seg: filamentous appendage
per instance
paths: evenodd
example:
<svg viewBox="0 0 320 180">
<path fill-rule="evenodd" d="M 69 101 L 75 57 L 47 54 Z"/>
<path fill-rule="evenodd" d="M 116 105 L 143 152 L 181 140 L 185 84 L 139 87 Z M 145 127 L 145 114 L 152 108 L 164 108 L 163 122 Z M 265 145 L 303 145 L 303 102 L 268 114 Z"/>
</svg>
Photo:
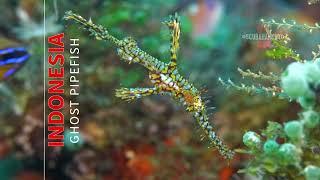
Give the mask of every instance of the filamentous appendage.
<svg viewBox="0 0 320 180">
<path fill-rule="evenodd" d="M 290 99 L 287 95 L 283 93 L 283 90 L 279 87 L 275 85 L 268 87 L 261 85 L 247 85 L 242 83 L 240 84 L 236 84 L 232 81 L 229 79 L 226 81 L 220 78 L 218 80 L 221 85 L 228 89 L 232 89 L 250 94 L 256 94 L 263 95 L 271 97 L 277 97 L 281 99 Z"/>
<path fill-rule="evenodd" d="M 97 39 L 107 41 L 113 43 L 117 48 L 117 52 L 121 59 L 128 63 L 136 63 L 145 67 L 149 72 L 149 77 L 154 87 L 148 88 L 121 88 L 116 90 L 116 96 L 127 101 L 132 101 L 147 96 L 161 94 L 167 94 L 173 97 L 177 101 L 184 105 L 184 106 L 188 112 L 192 113 L 202 130 L 213 146 L 217 148 L 221 155 L 227 159 L 232 159 L 234 152 L 228 148 L 216 134 L 213 130 L 212 124 L 210 125 L 207 113 L 207 108 L 201 96 L 201 93 L 186 79 L 179 74 L 177 67 L 177 55 L 179 47 L 180 27 L 179 15 L 171 16 L 169 21 L 163 22 L 168 26 L 171 31 L 171 45 L 170 49 L 171 55 L 171 59 L 169 63 L 165 63 L 155 58 L 139 48 L 136 42 L 133 38 L 129 37 L 120 40 L 110 34 L 107 29 L 106 29 L 100 25 L 96 25 L 90 20 L 88 21 L 79 15 L 75 14 L 68 10 L 65 15 L 64 19 L 69 20 L 73 20 L 81 25 Z"/>
<path fill-rule="evenodd" d="M 308 0 L 307 3 L 308 1 L 308 5 L 312 5 L 316 4 L 320 2 L 320 0 Z"/>
<path fill-rule="evenodd" d="M 265 74 L 260 71 L 257 73 L 253 72 L 249 69 L 245 70 L 245 71 L 240 68 L 237 69 L 240 74 L 244 77 L 250 77 L 255 79 L 259 79 L 269 81 L 273 83 L 278 82 L 280 80 L 279 76 L 278 76 L 271 72 L 269 74 Z"/>
<path fill-rule="evenodd" d="M 307 31 L 311 33 L 315 31 L 320 31 L 320 27 L 319 23 L 315 23 L 314 25 L 309 25 L 305 23 L 306 24 L 299 24 L 294 20 L 288 20 L 284 18 L 280 21 L 277 21 L 273 19 L 269 20 L 262 19 L 260 20 L 262 24 L 270 26 L 276 26 L 278 28 L 292 29 L 303 30 Z"/>
</svg>

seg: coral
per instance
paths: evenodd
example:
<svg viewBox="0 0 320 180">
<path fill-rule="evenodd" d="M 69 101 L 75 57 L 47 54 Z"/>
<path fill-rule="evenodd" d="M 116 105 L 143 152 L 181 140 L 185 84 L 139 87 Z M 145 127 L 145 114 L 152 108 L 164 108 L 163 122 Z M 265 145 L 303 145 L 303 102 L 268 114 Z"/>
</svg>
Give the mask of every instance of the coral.
<svg viewBox="0 0 320 180">
<path fill-rule="evenodd" d="M 245 70 L 245 71 L 240 68 L 238 68 L 239 73 L 244 77 L 251 77 L 255 79 L 260 79 L 270 81 L 274 83 L 279 81 L 279 77 L 273 73 L 271 72 L 270 71 L 269 75 L 264 74 L 260 71 L 257 73 L 252 72 L 250 69 Z"/>
<path fill-rule="evenodd" d="M 308 0 L 308 5 L 313 5 L 319 3 L 319 0 Z"/>
<path fill-rule="evenodd" d="M 306 178 L 307 180 L 320 179 L 320 154 L 312 150 L 320 145 L 319 133 L 320 125 L 320 115 L 319 111 L 320 105 L 320 96 L 319 92 L 320 88 L 320 65 L 319 52 L 312 51 L 313 58 L 308 60 L 302 60 L 303 58 L 298 55 L 290 48 L 282 47 L 287 44 L 283 41 L 273 40 L 274 50 L 267 51 L 267 55 L 273 52 L 273 57 L 282 59 L 289 57 L 299 62 L 293 62 L 288 65 L 281 75 L 276 75 L 272 73 L 265 74 L 261 72 L 255 73 L 250 70 L 243 71 L 242 69 L 237 69 L 243 77 L 251 78 L 255 80 L 263 81 L 267 81 L 271 87 L 259 86 L 255 85 L 249 86 L 242 84 L 238 86 L 230 80 L 226 82 L 220 79 L 221 84 L 226 87 L 257 94 L 268 96 L 287 97 L 281 99 L 292 101 L 296 101 L 302 108 L 302 112 L 299 113 L 299 118 L 295 120 L 290 120 L 282 124 L 270 121 L 265 129 L 261 131 L 261 135 L 253 131 L 246 132 L 243 136 L 243 142 L 246 148 L 237 150 L 238 152 L 250 154 L 253 158 L 246 168 L 239 171 L 240 172 L 251 174 L 267 179 L 273 178 L 298 179 Z M 269 21 L 261 20 L 269 29 L 273 24 L 278 28 L 282 27 L 290 29 L 306 30 L 310 32 L 320 29 L 317 23 L 313 26 L 305 25 L 297 25 L 295 21 L 289 22 L 283 20 L 280 24 L 274 20 Z"/>
<path fill-rule="evenodd" d="M 307 179 L 319 179 L 319 174 L 320 156 L 312 151 L 312 147 L 316 147 L 320 145 L 319 134 L 319 118 L 320 120 L 319 106 L 320 102 L 318 102 L 319 94 L 317 93 L 320 87 L 319 79 L 311 76 L 316 75 L 319 77 L 320 67 L 317 61 L 308 61 L 310 62 L 301 63 L 295 62 L 290 64 L 281 76 L 281 87 L 286 94 L 292 99 L 296 100 L 303 108 L 303 109 L 298 120 L 292 120 L 287 122 L 282 125 L 274 122 L 269 124 L 266 130 L 262 131 L 263 138 L 261 138 L 256 132 L 247 132 L 243 137 L 243 141 L 248 149 L 248 153 L 254 156 L 254 158 L 246 169 L 241 171 L 265 177 L 284 177 L 294 179 L 301 178 L 302 174 Z"/>
<path fill-rule="evenodd" d="M 287 46 L 286 43 L 281 40 L 272 40 L 273 47 L 265 52 L 266 56 L 271 58 L 275 60 L 278 59 L 290 59 L 290 58 L 297 61 L 301 61 L 301 59 L 300 54 L 299 54 L 292 49 Z"/>
<path fill-rule="evenodd" d="M 280 81 L 280 77 L 271 72 L 267 75 L 260 71 L 257 73 L 252 72 L 250 69 L 244 71 L 240 68 L 238 68 L 239 73 L 245 78 L 251 78 L 257 80 L 263 80 L 269 82 L 269 86 L 261 85 L 246 85 L 241 82 L 241 85 L 237 85 L 232 81 L 230 79 L 226 82 L 219 77 L 219 82 L 224 86 L 228 88 L 232 87 L 237 90 L 244 91 L 251 94 L 253 93 L 266 95 L 269 96 L 276 96 L 283 99 L 293 99 L 300 94 L 307 93 L 308 97 L 312 96 L 309 87 L 309 80 L 314 79 L 315 81 L 319 81 L 317 77 L 320 75 L 318 70 L 318 66 L 312 64 L 320 56 L 320 45 L 318 45 L 318 52 L 312 51 L 313 58 L 308 61 L 306 57 L 301 57 L 296 51 L 288 47 L 288 43 L 291 39 L 286 36 L 286 39 L 272 39 L 273 48 L 266 50 L 266 56 L 271 58 L 280 60 L 290 58 L 298 62 L 292 64 L 288 66 L 288 70 L 283 72 L 285 74 Z M 320 30 L 320 27 L 318 23 L 315 23 L 315 26 L 310 26 L 306 24 L 301 25 L 296 23 L 296 21 L 287 22 L 287 20 L 283 18 L 282 22 L 277 22 L 273 19 L 269 21 L 262 19 L 261 18 L 261 22 L 267 32 L 270 36 L 272 31 L 272 26 L 276 26 L 276 28 L 293 29 L 302 30 L 306 30 L 311 33 L 315 30 Z M 307 78 L 303 78 L 303 73 L 308 73 Z M 300 98 L 301 103 L 306 97 L 304 98 Z M 291 75 L 287 72 L 291 69 Z M 284 93 L 284 89 L 286 89 L 286 93 Z M 294 88 L 291 86 L 297 86 Z M 302 68 L 307 68 L 305 70 Z M 297 72 L 299 74 L 297 77 Z"/>
<path fill-rule="evenodd" d="M 282 92 L 284 91 L 279 87 L 274 85 L 270 87 L 268 87 L 261 85 L 247 85 L 242 83 L 239 85 L 235 84 L 232 80 L 225 81 L 221 78 L 219 78 L 218 81 L 225 87 L 229 89 L 232 88 L 238 91 L 242 91 L 251 94 L 256 94 L 263 95 L 271 97 L 278 97 L 282 99 L 290 99 L 288 95 Z"/>
<path fill-rule="evenodd" d="M 288 46 L 288 45 L 291 40 L 288 36 L 288 34 L 286 34 L 285 38 L 281 39 L 273 39 L 271 40 L 272 44 L 272 48 L 266 50 L 265 54 L 266 56 L 275 60 L 287 59 L 291 59 L 290 58 L 296 61 L 301 61 L 301 59 L 300 54 L 299 54 L 294 50 Z M 271 36 L 272 34 L 272 23 L 276 23 L 275 20 L 271 20 L 271 22 L 265 22 L 265 20 L 261 19 L 261 21 L 268 35 Z M 277 28 L 278 29 L 285 25 L 278 25 Z M 283 23 L 286 23 L 285 19 L 284 21 L 283 19 Z M 290 25 L 287 29 L 291 27 Z"/>
<path fill-rule="evenodd" d="M 320 31 L 320 25 L 317 23 L 316 23 L 313 25 L 303 24 L 299 24 L 294 20 L 288 20 L 284 18 L 283 17 L 282 21 L 277 21 L 273 19 L 269 20 L 262 19 L 260 20 L 263 25 L 272 26 L 276 26 L 277 29 L 281 28 L 288 29 L 300 30 L 307 31 L 311 33 L 315 31 Z"/>
</svg>

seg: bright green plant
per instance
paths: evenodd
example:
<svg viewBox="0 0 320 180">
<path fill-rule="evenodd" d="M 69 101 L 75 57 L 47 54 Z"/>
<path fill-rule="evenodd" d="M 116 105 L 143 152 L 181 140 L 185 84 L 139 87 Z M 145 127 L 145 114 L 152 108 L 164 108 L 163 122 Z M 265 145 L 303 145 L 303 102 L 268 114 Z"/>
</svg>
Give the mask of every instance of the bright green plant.
<svg viewBox="0 0 320 180">
<path fill-rule="evenodd" d="M 312 151 L 312 149 L 320 146 L 320 122 L 319 103 L 317 99 L 320 96 L 318 91 L 320 86 L 319 79 L 312 78 L 313 73 L 319 73 L 320 73 L 320 61 L 318 60 L 313 62 L 297 63 L 297 62 L 290 64 L 281 76 L 281 86 L 284 92 L 290 99 L 294 99 L 301 105 L 303 109 L 299 116 L 299 120 L 290 120 L 282 125 L 274 122 L 269 124 L 266 130 L 262 131 L 262 138 L 257 133 L 250 131 L 243 136 L 243 141 L 247 148 L 246 152 L 254 157 L 247 168 L 241 171 L 262 176 L 266 178 L 275 177 L 282 177 L 294 179 L 305 178 L 309 180 L 318 179 L 320 178 L 320 155 Z M 307 71 L 307 68 L 315 69 L 312 73 L 308 73 L 312 71 Z M 299 70 L 301 71 L 301 74 L 297 74 Z"/>
<path fill-rule="evenodd" d="M 275 122 L 269 122 L 267 128 L 262 131 L 260 136 L 257 132 L 250 131 L 246 132 L 243 137 L 243 142 L 246 146 L 246 150 L 239 150 L 238 152 L 246 153 L 252 156 L 253 158 L 245 169 L 239 171 L 267 179 L 274 178 L 315 180 L 320 178 L 320 154 L 313 150 L 319 148 L 320 144 L 320 74 L 320 57 L 319 59 L 320 46 L 318 52 L 312 52 L 313 57 L 309 60 L 306 60 L 293 50 L 284 46 L 287 44 L 286 40 L 273 40 L 273 45 L 272 49 L 266 52 L 267 57 L 274 58 L 288 58 L 297 61 L 288 65 L 281 75 L 277 75 L 273 73 L 265 74 L 261 72 L 255 73 L 250 70 L 245 71 L 239 68 L 238 70 L 242 76 L 263 81 L 267 81 L 272 86 L 254 85 L 250 86 L 243 84 L 237 85 L 230 80 L 226 81 L 219 79 L 223 86 L 247 92 L 278 97 L 290 101 L 295 101 L 301 105 L 303 111 L 299 113 L 299 118 L 295 120 L 290 120 L 282 124 Z M 319 31 L 320 27 L 317 23 L 313 26 L 305 25 L 299 25 L 293 21 L 289 23 L 285 20 L 279 23 L 274 20 L 268 21 L 263 20 L 262 23 L 266 26 L 267 30 L 273 26 L 280 28 L 306 30 L 310 32 Z"/>
</svg>

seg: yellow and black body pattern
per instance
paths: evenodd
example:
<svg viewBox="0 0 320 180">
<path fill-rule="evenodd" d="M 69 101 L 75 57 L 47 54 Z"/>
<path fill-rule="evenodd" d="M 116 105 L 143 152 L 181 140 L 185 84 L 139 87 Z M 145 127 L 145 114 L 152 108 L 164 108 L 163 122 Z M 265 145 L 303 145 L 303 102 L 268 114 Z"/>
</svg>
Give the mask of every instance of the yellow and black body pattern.
<svg viewBox="0 0 320 180">
<path fill-rule="evenodd" d="M 201 97 L 201 93 L 190 83 L 183 77 L 179 73 L 177 67 L 177 53 L 179 48 L 180 26 L 179 18 L 177 14 L 175 16 L 171 16 L 169 21 L 164 22 L 169 28 L 171 32 L 171 45 L 170 49 L 171 55 L 171 60 L 169 63 L 165 63 L 153 57 L 142 50 L 138 47 L 136 41 L 130 37 L 120 40 L 109 34 L 107 30 L 102 26 L 93 24 L 91 20 L 88 21 L 80 16 L 69 11 L 70 12 L 66 12 L 65 19 L 75 21 L 81 25 L 93 35 L 96 39 L 108 41 L 114 44 L 117 48 L 117 52 L 121 59 L 130 64 L 135 63 L 142 65 L 149 70 L 149 77 L 154 87 L 148 88 L 121 88 L 116 90 L 116 96 L 127 101 L 132 101 L 140 98 L 146 96 L 160 94 L 167 94 L 171 96 L 185 107 L 188 112 L 192 113 L 195 118 L 208 139 L 209 139 L 213 146 L 217 148 L 221 155 L 228 159 L 232 159 L 234 152 L 227 147 L 214 132 L 212 127 L 209 122 L 206 107 Z"/>
</svg>

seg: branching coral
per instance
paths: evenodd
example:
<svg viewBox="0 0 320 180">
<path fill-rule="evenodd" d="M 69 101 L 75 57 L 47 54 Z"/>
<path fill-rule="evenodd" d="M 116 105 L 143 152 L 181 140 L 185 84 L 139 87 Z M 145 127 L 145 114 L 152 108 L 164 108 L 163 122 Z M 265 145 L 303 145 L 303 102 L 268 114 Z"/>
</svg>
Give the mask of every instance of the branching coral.
<svg viewBox="0 0 320 180">
<path fill-rule="evenodd" d="M 279 97 L 280 98 L 289 98 L 287 95 L 282 92 L 281 88 L 277 87 L 278 86 L 266 87 L 262 85 L 246 85 L 242 83 L 239 85 L 235 84 L 234 82 L 229 79 L 228 81 L 225 81 L 220 78 L 218 80 L 224 87 L 228 88 L 232 88 L 238 91 L 242 91 L 251 94 L 258 94 L 272 97 L 275 96 Z"/>
<path fill-rule="evenodd" d="M 266 52 L 266 56 L 271 58 L 275 60 L 280 59 L 292 59 L 296 61 L 301 61 L 301 59 L 300 54 L 299 54 L 292 49 L 293 48 L 287 47 L 287 43 L 283 41 L 279 40 L 272 40 L 273 47 L 272 48 L 267 50 Z"/>
<path fill-rule="evenodd" d="M 292 59 L 296 61 L 301 61 L 301 59 L 300 54 L 299 54 L 294 50 L 292 48 L 288 47 L 288 43 L 292 40 L 288 37 L 288 35 L 287 33 L 284 39 L 273 39 L 271 40 L 272 44 L 272 48 L 269 49 L 265 51 L 266 56 L 275 60 L 280 59 Z M 262 19 L 261 21 L 267 33 L 267 34 L 271 35 L 272 33 L 272 28 L 273 22 L 276 23 L 274 20 L 271 20 L 271 22 L 266 22 L 266 21 Z M 283 27 L 287 27 L 286 26 L 282 25 L 277 25 L 277 28 Z M 284 19 L 283 22 L 286 22 Z M 289 28 L 291 27 L 290 25 Z"/>
<path fill-rule="evenodd" d="M 269 75 L 265 74 L 260 71 L 257 73 L 253 72 L 249 69 L 244 71 L 240 68 L 238 68 L 239 73 L 241 74 L 243 78 L 250 78 L 258 80 L 262 80 L 266 81 L 271 84 L 271 86 L 267 86 L 259 84 L 260 85 L 247 85 L 243 83 L 239 85 L 236 84 L 231 80 L 224 81 L 223 79 L 219 78 L 218 80 L 220 84 L 229 89 L 231 88 L 236 90 L 238 91 L 242 91 L 251 94 L 256 94 L 263 95 L 271 97 L 278 97 L 282 99 L 286 99 L 290 100 L 290 97 L 286 95 L 280 87 L 279 83 L 280 81 L 279 76 L 275 75 L 274 73 L 270 72 Z"/>
<path fill-rule="evenodd" d="M 246 84 L 237 85 L 230 80 L 226 82 L 220 78 L 219 81 L 222 85 L 228 88 L 232 87 L 237 90 L 245 91 L 249 93 L 264 94 L 268 96 L 278 96 L 276 97 L 291 99 L 290 96 L 287 96 L 280 87 L 279 81 L 280 77 L 271 72 L 268 75 L 261 72 L 255 73 L 250 70 L 245 70 L 245 71 L 240 68 L 238 68 L 239 73 L 244 77 L 251 78 L 257 80 L 261 80 L 268 81 L 272 86 L 258 85 L 244 85 Z M 302 57 L 293 49 L 288 47 L 288 42 L 292 40 L 288 36 L 284 39 L 272 39 L 272 43 L 273 47 L 270 49 L 266 50 L 266 56 L 275 59 L 285 59 L 290 58 L 294 60 L 302 63 L 307 62 L 306 58 Z M 262 19 L 261 21 L 269 37 L 272 33 L 272 26 L 276 26 L 276 28 L 294 29 L 303 30 L 308 30 L 309 32 L 313 32 L 313 30 L 320 30 L 320 26 L 316 22 L 314 26 L 310 26 L 306 24 L 302 25 L 298 24 L 294 21 L 289 22 L 285 19 L 282 20 L 282 22 L 277 22 L 273 19 L 269 21 Z M 315 61 L 320 55 L 320 45 L 318 45 L 318 52 L 312 51 L 313 56 L 312 61 Z"/>
<path fill-rule="evenodd" d="M 228 82 L 220 81 L 227 88 L 231 87 L 237 90 L 245 91 L 249 93 L 253 93 L 269 95 L 283 95 L 286 99 L 297 101 L 303 109 L 299 116 L 298 120 L 291 120 L 283 124 L 275 122 L 270 122 L 265 130 L 262 130 L 261 136 L 257 132 L 250 131 L 246 132 L 243 137 L 243 142 L 247 148 L 246 150 L 239 150 L 238 152 L 250 154 L 253 158 L 246 168 L 239 171 L 242 172 L 252 174 L 268 179 L 273 178 L 296 179 L 302 179 L 313 180 L 320 179 L 320 154 L 313 150 L 320 147 L 320 100 L 320 63 L 319 52 L 312 52 L 313 59 L 301 61 L 299 55 L 299 62 L 294 62 L 288 65 L 285 71 L 279 77 L 273 74 L 267 75 L 260 72 L 254 73 L 250 70 L 243 71 L 242 69 L 238 69 L 242 76 L 269 81 L 272 85 L 271 88 L 258 86 L 235 85 L 230 79 Z M 297 25 L 293 20 L 293 23 L 287 23 L 285 19 L 281 24 L 272 20 L 267 22 L 261 21 L 269 26 L 274 25 L 281 27 L 304 29 L 310 32 L 320 29 L 318 23 L 314 26 L 302 25 Z M 281 55 L 293 51 L 289 48 L 282 48 L 285 43 L 280 46 L 275 45 L 275 48 L 279 55 L 278 58 L 286 58 Z M 277 87 L 275 90 L 273 87 Z"/>
<path fill-rule="evenodd" d="M 303 174 L 306 179 L 311 180 L 320 178 L 320 155 L 314 152 L 312 149 L 320 146 L 320 122 L 319 103 L 317 100 L 319 97 L 320 79 L 314 77 L 320 77 L 320 61 L 318 60 L 314 62 L 302 63 L 291 63 L 281 77 L 281 84 L 284 91 L 289 97 L 296 100 L 303 108 L 298 120 L 292 120 L 287 122 L 283 125 L 273 122 L 269 123 L 268 128 L 262 132 L 263 138 L 251 131 L 247 132 L 243 137 L 243 142 L 248 148 L 247 153 L 253 155 L 254 159 L 250 163 L 246 169 L 242 171 L 270 178 L 272 176 L 289 178 L 294 179 L 302 178 Z"/>
<path fill-rule="evenodd" d="M 312 5 L 320 2 L 319 0 L 308 0 L 308 5 Z"/>
<path fill-rule="evenodd" d="M 266 51 L 266 56 L 271 58 L 274 59 L 292 59 L 296 61 L 301 61 L 305 59 L 299 56 L 301 55 L 298 53 L 293 49 L 289 47 L 288 48 L 288 44 L 291 40 L 287 35 L 286 37 L 288 38 L 282 39 L 273 39 L 272 41 L 273 47 L 270 49 Z M 283 19 L 279 22 L 273 19 L 269 20 L 267 20 L 261 19 L 261 22 L 264 26 L 268 34 L 271 34 L 273 26 L 277 28 L 275 29 L 293 30 L 306 31 L 311 33 L 317 31 L 315 32 L 320 32 L 320 26 L 317 22 L 313 25 L 303 24 L 298 24 L 296 21 Z M 314 57 L 317 54 L 313 52 Z"/>
<path fill-rule="evenodd" d="M 320 25 L 317 23 L 316 23 L 313 25 L 303 24 L 299 24 L 294 20 L 288 20 L 284 18 L 282 21 L 277 21 L 273 19 L 269 20 L 262 19 L 260 20 L 262 24 L 270 26 L 275 26 L 279 29 L 280 28 L 291 29 L 307 31 L 311 33 L 315 31 L 320 31 Z"/>
<path fill-rule="evenodd" d="M 278 78 L 280 77 L 274 74 L 275 73 L 270 72 L 269 75 L 265 74 L 260 71 L 257 73 L 252 72 L 250 69 L 245 70 L 245 71 L 240 68 L 238 68 L 239 73 L 244 77 L 250 77 L 256 79 L 266 80 L 274 83 L 278 82 L 280 79 Z"/>
</svg>

